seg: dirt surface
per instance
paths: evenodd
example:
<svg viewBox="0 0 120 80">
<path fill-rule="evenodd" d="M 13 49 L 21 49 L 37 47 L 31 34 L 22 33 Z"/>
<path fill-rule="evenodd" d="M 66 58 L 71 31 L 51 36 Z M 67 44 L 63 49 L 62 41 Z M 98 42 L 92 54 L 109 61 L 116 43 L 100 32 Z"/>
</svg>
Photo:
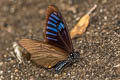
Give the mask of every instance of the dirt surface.
<svg viewBox="0 0 120 80">
<path fill-rule="evenodd" d="M 120 0 L 65 0 L 12 0 L 0 0 L 0 80 L 120 80 Z M 19 64 L 16 58 L 13 54 L 14 54 L 13 46 L 13 42 L 16 42 L 22 38 L 28 38 L 40 40 L 43 40 L 43 31 L 45 20 L 46 9 L 50 4 L 54 4 L 55 5 L 59 8 L 63 15 L 68 25 L 68 29 L 71 30 L 72 28 L 83 15 L 92 7 L 96 4 L 98 5 L 97 10 L 91 15 L 90 24 L 86 32 L 82 35 L 77 37 L 72 40 L 73 42 L 74 48 L 80 52 L 80 58 L 79 62 L 75 63 L 71 66 L 66 68 L 59 74 L 53 74 L 52 71 L 47 70 L 38 66 L 25 57 L 24 58 L 24 64 Z"/>
</svg>

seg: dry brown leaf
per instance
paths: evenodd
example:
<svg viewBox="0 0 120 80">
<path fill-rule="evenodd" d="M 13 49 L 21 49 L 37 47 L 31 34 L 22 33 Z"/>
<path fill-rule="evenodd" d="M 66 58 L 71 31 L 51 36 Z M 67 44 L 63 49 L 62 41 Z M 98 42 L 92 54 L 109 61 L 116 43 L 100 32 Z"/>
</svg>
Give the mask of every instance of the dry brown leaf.
<svg viewBox="0 0 120 80">
<path fill-rule="evenodd" d="M 85 32 L 87 27 L 88 27 L 90 19 L 90 16 L 89 16 L 93 10 L 96 10 L 94 9 L 98 6 L 96 4 L 87 14 L 82 17 L 74 27 L 70 32 L 70 33 L 71 38 L 74 38 L 78 33 L 80 35 L 84 33 Z"/>
</svg>

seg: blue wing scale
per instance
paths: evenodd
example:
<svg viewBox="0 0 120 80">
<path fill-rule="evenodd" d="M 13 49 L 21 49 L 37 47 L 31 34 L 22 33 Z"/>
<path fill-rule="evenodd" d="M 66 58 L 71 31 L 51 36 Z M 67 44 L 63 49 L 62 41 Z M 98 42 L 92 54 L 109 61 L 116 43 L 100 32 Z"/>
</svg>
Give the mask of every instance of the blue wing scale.
<svg viewBox="0 0 120 80">
<path fill-rule="evenodd" d="M 56 27 L 56 24 L 52 23 L 54 22 L 48 21 L 48 24 L 54 27 Z"/>
<path fill-rule="evenodd" d="M 47 26 L 47 29 L 52 30 L 50 31 L 58 32 L 57 29 L 56 29 L 52 27 Z"/>
<path fill-rule="evenodd" d="M 54 18 L 50 17 L 49 20 L 53 21 L 54 23 L 58 23 L 57 22 Z"/>
<path fill-rule="evenodd" d="M 46 32 L 46 34 L 56 36 L 56 34 L 50 32 Z"/>
<path fill-rule="evenodd" d="M 61 20 L 53 13 L 50 15 L 57 20 Z"/>
</svg>

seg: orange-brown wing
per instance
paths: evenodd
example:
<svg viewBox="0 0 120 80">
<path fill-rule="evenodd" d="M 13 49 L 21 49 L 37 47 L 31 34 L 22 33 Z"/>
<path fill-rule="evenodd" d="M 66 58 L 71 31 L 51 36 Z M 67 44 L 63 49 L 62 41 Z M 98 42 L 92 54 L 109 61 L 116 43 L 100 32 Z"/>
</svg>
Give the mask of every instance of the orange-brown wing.
<svg viewBox="0 0 120 80">
<path fill-rule="evenodd" d="M 32 60 L 39 65 L 43 66 L 43 67 L 47 68 L 54 67 L 52 66 L 56 65 L 57 62 L 64 60 L 67 58 L 67 55 L 66 55 L 62 53 L 66 53 L 64 51 L 60 49 L 55 47 L 56 46 L 49 45 L 45 43 L 39 41 L 28 39 L 23 39 L 18 42 L 31 54 L 31 60 Z"/>
</svg>

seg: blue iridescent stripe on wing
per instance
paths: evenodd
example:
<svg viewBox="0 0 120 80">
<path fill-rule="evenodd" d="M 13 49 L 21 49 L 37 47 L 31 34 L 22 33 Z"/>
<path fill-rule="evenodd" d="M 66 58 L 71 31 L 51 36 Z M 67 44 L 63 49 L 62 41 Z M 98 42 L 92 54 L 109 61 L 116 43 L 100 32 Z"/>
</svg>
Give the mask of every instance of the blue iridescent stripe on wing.
<svg viewBox="0 0 120 80">
<path fill-rule="evenodd" d="M 61 31 L 62 27 L 59 23 L 58 29 Z"/>
<path fill-rule="evenodd" d="M 46 34 L 56 36 L 56 34 L 50 32 L 46 32 Z"/>
<path fill-rule="evenodd" d="M 64 30 L 64 25 L 65 24 L 61 23 L 60 24 L 63 28 Z"/>
<path fill-rule="evenodd" d="M 63 28 L 64 30 L 64 24 L 60 23 L 58 27 L 59 31 L 60 30 Z"/>
<path fill-rule="evenodd" d="M 55 16 L 57 15 L 51 14 L 51 16 L 57 20 L 60 20 L 59 17 Z"/>
<path fill-rule="evenodd" d="M 50 31 L 58 32 L 57 29 L 47 26 L 47 29 L 52 30 Z"/>
<path fill-rule="evenodd" d="M 52 39 L 54 38 L 47 37 L 48 41 L 49 40 L 57 41 L 57 39 Z"/>
<path fill-rule="evenodd" d="M 53 26 L 56 27 L 56 24 L 52 23 L 53 22 L 48 21 L 48 24 Z"/>
<path fill-rule="evenodd" d="M 49 20 L 54 21 L 52 22 L 57 23 L 57 21 L 51 17 L 49 17 Z"/>
</svg>

